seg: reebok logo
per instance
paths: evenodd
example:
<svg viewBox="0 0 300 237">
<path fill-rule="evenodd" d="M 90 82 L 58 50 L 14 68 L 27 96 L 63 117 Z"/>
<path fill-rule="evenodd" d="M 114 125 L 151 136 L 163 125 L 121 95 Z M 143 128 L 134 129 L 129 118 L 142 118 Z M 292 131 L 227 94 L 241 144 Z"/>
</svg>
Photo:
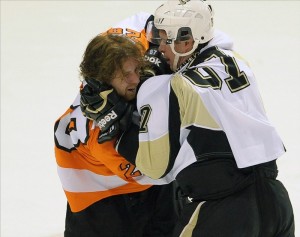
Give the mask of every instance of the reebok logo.
<svg viewBox="0 0 300 237">
<path fill-rule="evenodd" d="M 101 119 L 98 121 L 98 125 L 100 128 L 104 128 L 108 122 L 117 118 L 117 113 L 116 115 L 115 111 L 112 110 L 112 111 L 105 116 Z"/>
<path fill-rule="evenodd" d="M 145 55 L 145 59 L 153 64 L 158 65 L 156 66 L 160 67 L 161 60 L 159 58 L 155 57 L 150 57 L 147 55 Z"/>
</svg>

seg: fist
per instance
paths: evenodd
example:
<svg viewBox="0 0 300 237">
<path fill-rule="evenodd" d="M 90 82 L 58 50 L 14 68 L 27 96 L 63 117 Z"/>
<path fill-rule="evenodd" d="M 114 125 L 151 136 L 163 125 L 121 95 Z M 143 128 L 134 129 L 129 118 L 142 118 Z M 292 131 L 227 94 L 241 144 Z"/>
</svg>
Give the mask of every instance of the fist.
<svg viewBox="0 0 300 237">
<path fill-rule="evenodd" d="M 83 115 L 89 119 L 95 121 L 100 128 L 102 133 L 106 132 L 111 126 L 121 118 L 126 111 L 128 104 L 124 99 L 120 97 L 117 93 L 112 87 L 100 82 L 93 79 L 86 79 L 87 84 L 83 88 L 80 92 L 81 97 L 80 100 L 80 104 Z"/>
<path fill-rule="evenodd" d="M 172 72 L 169 65 L 167 63 L 161 52 L 158 51 L 158 47 L 151 47 L 146 51 L 145 55 L 145 59 L 150 62 L 150 64 L 154 74 L 155 75 L 171 74 Z"/>
</svg>

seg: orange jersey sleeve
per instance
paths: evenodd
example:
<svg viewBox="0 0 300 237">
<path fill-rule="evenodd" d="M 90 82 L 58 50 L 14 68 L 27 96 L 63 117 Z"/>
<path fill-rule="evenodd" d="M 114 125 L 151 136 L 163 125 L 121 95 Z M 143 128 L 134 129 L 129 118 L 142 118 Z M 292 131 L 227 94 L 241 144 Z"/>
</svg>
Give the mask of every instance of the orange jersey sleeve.
<svg viewBox="0 0 300 237">
<path fill-rule="evenodd" d="M 114 140 L 100 144 L 97 141 L 100 131 L 99 127 L 93 127 L 93 122 L 87 119 L 83 116 L 79 107 L 69 110 L 55 122 L 55 154 L 58 167 L 57 167 L 59 176 L 64 190 L 72 211 L 77 212 L 86 208 L 90 205 L 104 198 L 115 195 L 142 191 L 152 186 L 141 182 L 144 176 L 138 171 L 134 165 L 127 161 L 116 152 L 114 148 Z"/>
</svg>

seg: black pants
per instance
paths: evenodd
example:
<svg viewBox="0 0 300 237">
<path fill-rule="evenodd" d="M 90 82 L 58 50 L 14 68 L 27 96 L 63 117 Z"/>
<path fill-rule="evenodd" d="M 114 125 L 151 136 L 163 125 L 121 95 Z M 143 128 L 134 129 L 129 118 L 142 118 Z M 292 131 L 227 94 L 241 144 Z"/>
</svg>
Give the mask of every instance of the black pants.
<svg viewBox="0 0 300 237">
<path fill-rule="evenodd" d="M 174 232 L 174 237 L 182 236 L 187 237 L 280 237 L 294 237 L 294 218 L 292 206 L 289 198 L 288 193 L 282 183 L 276 179 L 277 170 L 274 170 L 275 162 L 262 168 L 258 167 L 253 168 L 253 174 L 248 169 L 247 173 L 253 178 L 253 182 L 231 194 L 221 198 L 188 202 L 184 203 L 181 215 Z"/>
<path fill-rule="evenodd" d="M 69 205 L 67 207 L 66 219 L 64 236 L 67 237 L 164 237 L 171 236 L 177 217 L 175 213 L 174 204 L 172 201 L 173 197 L 173 184 L 158 186 L 154 186 L 142 192 L 113 196 L 102 200 L 92 205 L 83 211 L 75 213 L 71 212 Z"/>
</svg>

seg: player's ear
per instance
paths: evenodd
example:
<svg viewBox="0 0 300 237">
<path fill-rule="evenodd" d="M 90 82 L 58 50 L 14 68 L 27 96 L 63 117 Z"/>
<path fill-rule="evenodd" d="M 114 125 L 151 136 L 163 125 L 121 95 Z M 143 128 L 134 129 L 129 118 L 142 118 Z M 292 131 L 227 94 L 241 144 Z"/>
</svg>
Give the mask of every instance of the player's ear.
<svg viewBox="0 0 300 237">
<path fill-rule="evenodd" d="M 192 38 L 189 39 L 185 41 L 184 40 L 184 45 L 186 49 L 186 52 L 189 52 L 193 47 L 194 42 Z"/>
</svg>

